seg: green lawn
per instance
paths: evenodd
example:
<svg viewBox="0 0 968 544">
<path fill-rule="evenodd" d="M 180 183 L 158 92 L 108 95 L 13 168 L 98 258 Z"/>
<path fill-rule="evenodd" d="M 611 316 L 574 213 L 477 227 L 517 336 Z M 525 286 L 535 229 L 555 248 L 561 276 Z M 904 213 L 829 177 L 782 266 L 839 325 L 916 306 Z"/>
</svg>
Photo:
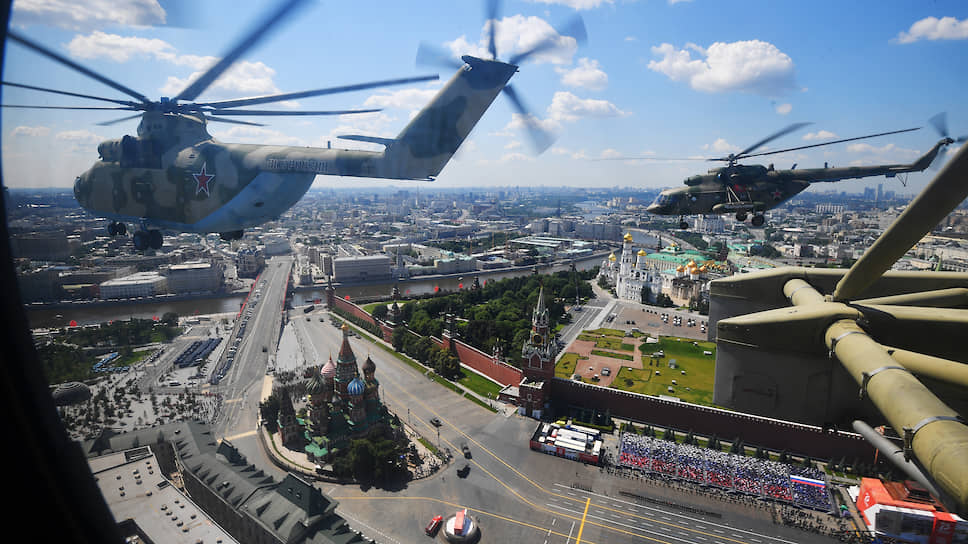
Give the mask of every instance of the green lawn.
<svg viewBox="0 0 968 544">
<path fill-rule="evenodd" d="M 634 360 L 634 356 L 630 354 L 618 353 L 611 352 L 599 350 L 592 350 L 590 354 L 594 355 L 613 358 L 617 359 L 630 361 Z"/>
<path fill-rule="evenodd" d="M 620 337 L 620 338 L 625 337 L 625 330 L 606 328 L 600 328 L 595 330 L 589 331 L 582 331 L 584 332 L 596 335 L 602 335 Z"/>
<path fill-rule="evenodd" d="M 457 381 L 466 388 L 484 397 L 489 397 L 495 400 L 502 387 L 496 383 L 472 371 L 462 369 L 463 377 Z"/>
<path fill-rule="evenodd" d="M 578 354 L 569 352 L 562 355 L 555 367 L 555 376 L 567 379 L 570 379 L 576 372 L 576 365 L 579 360 L 587 360 L 587 357 L 579 356 Z"/>
</svg>

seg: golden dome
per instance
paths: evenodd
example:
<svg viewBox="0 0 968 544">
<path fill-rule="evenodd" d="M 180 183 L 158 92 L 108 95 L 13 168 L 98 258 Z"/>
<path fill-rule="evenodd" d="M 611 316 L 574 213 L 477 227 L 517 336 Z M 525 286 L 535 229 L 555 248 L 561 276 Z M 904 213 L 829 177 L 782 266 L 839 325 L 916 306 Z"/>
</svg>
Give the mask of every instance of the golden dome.
<svg viewBox="0 0 968 544">
<path fill-rule="evenodd" d="M 613 262 L 616 261 L 616 257 L 614 253 L 611 253 L 608 258 L 608 260 Z"/>
<path fill-rule="evenodd" d="M 643 250 L 645 249 L 640 249 L 637 254 L 639 256 L 647 256 L 647 253 Z"/>
<path fill-rule="evenodd" d="M 625 242 L 632 242 L 633 240 L 633 238 L 631 232 L 627 232 L 624 236 L 623 238 Z"/>
<path fill-rule="evenodd" d="M 707 267 L 704 265 L 700 267 L 699 268 L 699 272 L 704 273 L 707 271 Z"/>
<path fill-rule="evenodd" d="M 685 266 L 690 267 L 695 267 L 696 265 L 696 264 L 693 260 L 689 260 L 691 261 Z"/>
<path fill-rule="evenodd" d="M 677 272 L 682 272 L 686 269 L 681 265 L 678 265 L 676 269 Z"/>
</svg>

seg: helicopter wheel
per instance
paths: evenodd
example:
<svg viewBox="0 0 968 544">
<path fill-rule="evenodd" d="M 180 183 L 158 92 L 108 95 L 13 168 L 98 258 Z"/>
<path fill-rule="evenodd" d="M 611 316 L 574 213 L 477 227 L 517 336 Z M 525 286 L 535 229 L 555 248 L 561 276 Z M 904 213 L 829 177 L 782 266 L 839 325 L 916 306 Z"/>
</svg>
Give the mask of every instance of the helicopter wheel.
<svg viewBox="0 0 968 544">
<path fill-rule="evenodd" d="M 681 220 L 679 224 L 679 228 L 682 230 L 687 230 L 689 227 L 689 225 L 687 221 L 683 220 Z"/>
<path fill-rule="evenodd" d="M 143 230 L 139 230 L 133 234 L 133 242 L 134 246 L 137 251 L 143 251 L 149 248 L 149 233 Z"/>
<path fill-rule="evenodd" d="M 117 235 L 118 234 L 118 230 L 115 222 L 111 222 L 107 227 L 107 231 L 109 235 L 109 236 L 113 237 Z"/>
<path fill-rule="evenodd" d="M 747 217 L 747 213 L 745 212 L 737 212 L 735 216 L 736 220 L 740 222 L 744 222 L 745 221 Z"/>
<path fill-rule="evenodd" d="M 116 224 L 115 222 L 115 230 L 117 234 L 121 236 L 125 236 L 127 233 L 127 229 L 125 223 L 121 222 L 117 222 Z"/>
<path fill-rule="evenodd" d="M 163 236 L 160 230 L 150 230 L 147 231 L 148 235 L 148 244 L 151 248 L 156 250 L 161 248 L 163 244 Z"/>
<path fill-rule="evenodd" d="M 236 230 L 238 231 L 233 231 L 220 233 L 220 238 L 225 241 L 237 240 L 242 238 L 244 234 L 244 230 Z"/>
<path fill-rule="evenodd" d="M 751 225 L 754 227 L 758 227 L 762 226 L 765 222 L 765 218 L 762 214 L 757 214 L 752 217 L 751 221 Z"/>
</svg>

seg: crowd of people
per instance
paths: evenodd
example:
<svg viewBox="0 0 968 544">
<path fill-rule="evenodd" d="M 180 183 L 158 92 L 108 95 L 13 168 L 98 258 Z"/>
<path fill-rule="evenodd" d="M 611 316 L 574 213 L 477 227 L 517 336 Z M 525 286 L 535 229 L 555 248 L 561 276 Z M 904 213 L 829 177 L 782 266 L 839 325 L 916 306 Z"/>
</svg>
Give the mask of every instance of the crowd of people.
<svg viewBox="0 0 968 544">
<path fill-rule="evenodd" d="M 747 494 L 805 506 L 821 510 L 830 510 L 830 499 L 825 486 L 792 480 L 790 476 L 798 476 L 810 480 L 824 482 L 824 475 L 820 470 L 812 467 L 796 466 L 771 460 L 739 455 L 689 444 L 683 444 L 630 433 L 623 433 L 620 438 L 618 465 L 624 467 L 667 476 Z"/>
</svg>

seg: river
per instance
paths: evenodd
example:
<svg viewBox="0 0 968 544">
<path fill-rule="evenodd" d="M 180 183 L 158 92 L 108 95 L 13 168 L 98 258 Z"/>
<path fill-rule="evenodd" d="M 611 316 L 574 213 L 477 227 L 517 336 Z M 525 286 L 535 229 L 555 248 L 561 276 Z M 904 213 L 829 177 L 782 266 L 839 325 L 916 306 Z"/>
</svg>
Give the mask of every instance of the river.
<svg viewBox="0 0 968 544">
<path fill-rule="evenodd" d="M 112 320 L 137 318 L 144 319 L 159 318 L 167 312 L 176 312 L 179 316 L 204 315 L 238 312 L 245 299 L 246 294 L 233 294 L 220 297 L 174 301 L 122 302 L 115 304 L 88 304 L 80 303 L 66 307 L 42 309 L 26 309 L 31 328 L 46 328 L 67 327 L 72 320 L 79 325 L 95 324 Z M 344 286 L 337 286 L 337 296 L 350 296 L 351 300 L 389 296 L 396 284 L 403 294 L 416 296 L 438 292 L 457 291 L 460 287 L 469 288 L 477 275 L 483 286 L 486 282 L 533 273 L 533 268 L 519 268 L 510 270 L 468 272 L 462 275 L 431 278 L 416 277 L 406 281 Z M 310 290 L 297 290 L 293 297 L 293 306 L 304 305 L 325 297 L 324 289 Z M 598 255 L 574 262 L 578 270 L 588 270 L 600 264 L 603 257 Z M 540 268 L 542 274 L 570 269 L 570 263 L 561 263 L 548 268 Z"/>
</svg>

